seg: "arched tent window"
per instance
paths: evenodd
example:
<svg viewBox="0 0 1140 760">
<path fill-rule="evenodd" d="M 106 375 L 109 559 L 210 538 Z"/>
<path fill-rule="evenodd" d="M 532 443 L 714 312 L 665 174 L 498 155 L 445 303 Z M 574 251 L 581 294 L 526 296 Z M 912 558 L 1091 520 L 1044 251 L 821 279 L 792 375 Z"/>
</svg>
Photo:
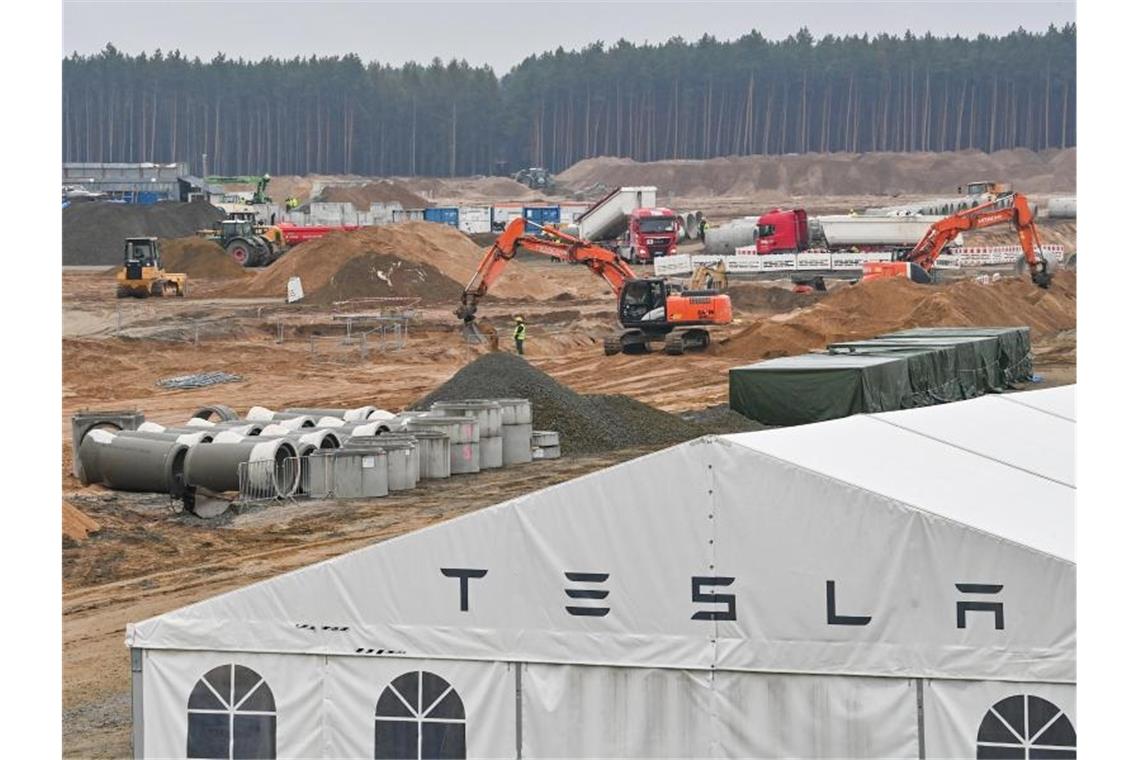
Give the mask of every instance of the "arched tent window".
<svg viewBox="0 0 1140 760">
<path fill-rule="evenodd" d="M 191 693 L 188 702 L 187 758 L 217 760 L 273 760 L 276 756 L 276 716 L 275 701 L 269 686 L 258 673 L 241 665 L 227 664 L 212 669 L 199 679 Z"/>
<path fill-rule="evenodd" d="M 1054 704 L 1039 697 L 1024 694 L 1007 697 L 993 705 L 982 719 L 978 730 L 977 747 L 977 760 L 1002 760 L 1015 758 L 1021 760 L 1076 760 L 1076 739 L 1075 730 L 1069 718 Z"/>
<path fill-rule="evenodd" d="M 464 705 L 458 694 L 446 680 L 429 671 L 411 671 L 396 678 L 384 689 L 377 703 L 375 721 L 375 748 L 374 757 L 378 760 L 460 760 L 466 757 Z"/>
</svg>

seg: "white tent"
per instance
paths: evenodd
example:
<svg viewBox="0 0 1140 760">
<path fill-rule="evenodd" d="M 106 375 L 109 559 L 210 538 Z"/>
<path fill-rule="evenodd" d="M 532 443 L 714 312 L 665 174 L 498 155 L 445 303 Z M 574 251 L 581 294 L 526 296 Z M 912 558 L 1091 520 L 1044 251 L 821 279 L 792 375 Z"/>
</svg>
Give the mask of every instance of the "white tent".
<svg viewBox="0 0 1140 760">
<path fill-rule="evenodd" d="M 126 637 L 134 657 L 135 752 L 144 757 L 833 757 L 1075 757 L 1074 390 L 1073 386 L 769 431 L 699 439 L 130 626 Z"/>
</svg>

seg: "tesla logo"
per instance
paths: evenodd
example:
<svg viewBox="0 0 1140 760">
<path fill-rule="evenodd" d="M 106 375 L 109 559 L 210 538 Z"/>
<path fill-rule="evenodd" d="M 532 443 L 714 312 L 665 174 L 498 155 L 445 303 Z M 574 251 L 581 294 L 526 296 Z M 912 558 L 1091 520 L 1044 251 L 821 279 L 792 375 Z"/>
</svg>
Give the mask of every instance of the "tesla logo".
<svg viewBox="0 0 1140 760">
<path fill-rule="evenodd" d="M 563 607 L 569 616 L 605 618 L 612 612 L 611 590 L 605 585 L 612 579 L 610 572 L 566 571 L 562 574 L 570 584 L 562 588 Z M 734 621 L 738 619 L 736 594 L 729 591 L 737 579 L 733 576 L 690 576 L 689 600 L 696 607 L 689 617 L 694 621 Z M 955 601 L 956 623 L 958 629 L 966 629 L 969 622 L 985 615 L 992 616 L 994 630 L 1005 630 L 1004 603 L 995 598 L 1005 587 L 1001 584 L 955 582 L 956 590 L 968 598 Z M 826 579 L 824 585 L 824 620 L 827 626 L 863 627 L 872 624 L 873 616 L 868 612 L 853 614 L 860 607 L 859 599 L 852 600 L 849 590 L 841 603 L 838 580 Z M 471 581 L 485 578 L 489 571 L 484 568 L 439 568 L 443 577 L 459 580 L 459 612 L 471 611 Z"/>
</svg>

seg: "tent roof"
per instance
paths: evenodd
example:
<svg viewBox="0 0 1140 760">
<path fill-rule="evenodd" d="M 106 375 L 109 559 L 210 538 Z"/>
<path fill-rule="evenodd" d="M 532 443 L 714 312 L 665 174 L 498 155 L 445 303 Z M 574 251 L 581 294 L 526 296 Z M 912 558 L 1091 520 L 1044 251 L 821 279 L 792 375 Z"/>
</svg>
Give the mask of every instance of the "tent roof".
<svg viewBox="0 0 1140 760">
<path fill-rule="evenodd" d="M 128 626 L 127 644 L 141 648 L 503 660 L 684 668 L 1045 681 L 1075 680 L 1075 601 L 1073 447 L 1075 422 L 1056 413 L 1072 409 L 1073 387 L 983 398 L 930 408 L 855 417 L 785 429 L 698 439 Z M 867 623 L 833 622 L 836 616 L 866 616 Z M 471 573 L 462 599 L 458 573 Z M 993 612 L 994 603 L 1004 608 L 1004 625 Z"/>
<path fill-rule="evenodd" d="M 1075 385 L 1061 388 L 1006 395 L 990 395 L 967 401 L 910 410 L 855 416 L 818 424 L 726 436 L 728 440 L 776 458 L 1069 561 L 1074 561 L 1075 417 L 1066 420 L 1051 410 L 1072 410 Z"/>
</svg>

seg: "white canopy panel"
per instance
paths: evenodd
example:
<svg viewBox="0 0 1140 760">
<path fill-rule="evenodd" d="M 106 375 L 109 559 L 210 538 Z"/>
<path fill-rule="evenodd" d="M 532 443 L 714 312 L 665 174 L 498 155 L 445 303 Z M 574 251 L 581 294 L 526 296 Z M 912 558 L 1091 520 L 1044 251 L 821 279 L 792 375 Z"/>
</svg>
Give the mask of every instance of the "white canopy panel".
<svg viewBox="0 0 1140 760">
<path fill-rule="evenodd" d="M 1071 448 L 1071 428 L 1049 427 L 1028 413 L 971 401 L 947 406 L 954 423 L 930 410 L 840 420 L 796 428 L 693 441 L 130 626 L 127 644 L 144 649 L 316 654 L 703 670 L 1068 682 L 1075 680 L 1075 569 L 1072 561 L 1073 493 L 1061 463 Z M 1035 460 L 1005 449 L 1031 433 L 1044 454 Z"/>
</svg>

